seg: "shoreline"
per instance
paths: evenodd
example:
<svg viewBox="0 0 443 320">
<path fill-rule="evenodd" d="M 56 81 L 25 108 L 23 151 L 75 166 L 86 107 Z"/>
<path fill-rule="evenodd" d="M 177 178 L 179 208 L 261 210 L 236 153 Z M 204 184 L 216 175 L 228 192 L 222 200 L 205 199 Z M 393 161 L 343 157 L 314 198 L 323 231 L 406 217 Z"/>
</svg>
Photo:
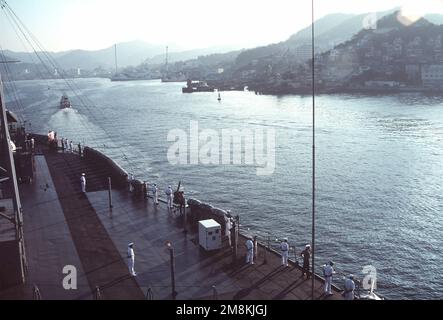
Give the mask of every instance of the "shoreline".
<svg viewBox="0 0 443 320">
<path fill-rule="evenodd" d="M 329 95 L 350 94 L 376 96 L 391 94 L 418 94 L 443 96 L 443 88 L 404 87 L 393 87 L 391 88 L 375 87 L 370 88 L 366 87 L 359 87 L 347 88 L 342 87 L 338 88 L 316 88 L 315 95 Z M 312 95 L 312 87 L 295 88 L 289 89 L 269 88 L 258 86 L 249 86 L 245 85 L 244 87 L 248 87 L 248 90 L 235 86 L 230 87 L 225 85 L 221 86 L 209 81 L 208 82 L 217 89 L 213 92 L 228 92 L 232 91 L 239 92 L 254 92 L 258 95 L 277 96 L 289 96 L 293 95 L 302 96 Z M 85 80 L 92 79 L 109 80 L 109 82 L 134 82 L 149 81 L 163 83 L 160 79 L 138 79 L 118 81 L 111 81 L 110 78 L 104 77 L 83 77 L 78 78 L 74 77 L 69 79 L 81 79 Z M 38 81 L 51 81 L 64 80 L 49 78 L 47 79 L 28 79 L 14 80 L 15 82 Z M 187 82 L 183 81 L 173 83 L 182 84 Z"/>
<path fill-rule="evenodd" d="M 432 95 L 443 96 L 443 89 L 414 88 L 344 88 L 338 89 L 316 89 L 315 94 L 316 96 L 323 95 L 321 96 L 346 94 L 351 95 L 362 95 L 375 96 L 397 94 L 411 94 Z M 248 90 L 251 92 L 255 92 L 259 95 L 284 96 L 296 95 L 303 96 L 312 96 L 312 88 L 307 89 L 300 89 L 291 91 L 287 90 L 268 90 L 264 89 L 263 91 L 257 88 L 256 90 L 252 89 Z"/>
</svg>

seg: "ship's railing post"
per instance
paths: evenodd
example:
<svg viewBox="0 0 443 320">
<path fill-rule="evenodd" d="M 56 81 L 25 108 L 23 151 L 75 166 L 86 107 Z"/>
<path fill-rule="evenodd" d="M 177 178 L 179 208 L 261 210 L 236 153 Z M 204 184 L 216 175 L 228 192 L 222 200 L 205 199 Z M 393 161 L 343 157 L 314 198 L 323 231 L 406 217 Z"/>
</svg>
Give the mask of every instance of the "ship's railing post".
<svg viewBox="0 0 443 320">
<path fill-rule="evenodd" d="M 218 300 L 218 293 L 217 289 L 215 285 L 212 286 L 213 294 L 213 300 Z"/>
<path fill-rule="evenodd" d="M 184 234 L 187 235 L 187 214 L 186 205 L 186 201 L 185 199 L 184 209 L 183 207 L 184 213 Z M 180 209 L 181 211 L 181 206 Z"/>
<path fill-rule="evenodd" d="M 148 192 L 149 188 L 149 185 L 147 181 L 143 181 L 143 186 L 142 191 L 144 200 L 148 200 L 149 198 Z"/>
<path fill-rule="evenodd" d="M 146 300 L 154 300 L 154 296 L 151 288 L 150 286 L 147 290 L 146 296 Z"/>
<path fill-rule="evenodd" d="M 256 261 L 258 256 L 258 241 L 257 236 L 254 236 L 253 239 L 254 251 L 254 255 L 253 260 Z"/>
<path fill-rule="evenodd" d="M 295 243 L 293 247 L 294 255 L 294 263 L 297 267 L 298 266 L 297 253 L 296 247 Z"/>
<path fill-rule="evenodd" d="M 238 244 L 239 226 L 239 216 L 236 216 L 234 221 L 233 224 L 232 229 L 234 233 L 233 242 L 233 264 L 235 265 L 237 261 L 238 251 Z"/>
<path fill-rule="evenodd" d="M 99 286 L 96 286 L 94 293 L 94 300 L 102 300 L 101 293 Z"/>
<path fill-rule="evenodd" d="M 39 290 L 39 289 L 36 284 L 34 284 L 33 291 L 33 300 L 42 300 L 41 294 Z"/>
<path fill-rule="evenodd" d="M 171 283 L 171 294 L 174 301 L 177 295 L 175 284 L 175 261 L 174 250 L 171 242 L 167 242 L 166 244 L 170 254 L 170 263 Z"/>
<path fill-rule="evenodd" d="M 357 295 L 358 299 L 361 299 L 360 284 L 360 280 L 358 279 L 356 279 L 355 284 L 356 282 Z"/>
<path fill-rule="evenodd" d="M 112 197 L 112 182 L 111 177 L 108 177 L 108 188 L 109 204 L 109 208 L 113 208 Z"/>
<path fill-rule="evenodd" d="M 267 251 L 270 251 L 270 235 L 268 232 L 267 241 L 267 249 L 264 250 L 264 264 L 267 264 Z"/>
</svg>

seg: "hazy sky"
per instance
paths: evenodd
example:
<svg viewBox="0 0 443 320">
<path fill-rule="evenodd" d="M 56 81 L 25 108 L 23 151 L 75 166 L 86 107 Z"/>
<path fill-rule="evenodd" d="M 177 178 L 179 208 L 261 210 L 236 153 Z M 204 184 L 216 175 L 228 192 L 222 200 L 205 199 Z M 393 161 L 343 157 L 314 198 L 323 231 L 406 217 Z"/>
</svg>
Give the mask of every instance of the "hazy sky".
<svg viewBox="0 0 443 320">
<path fill-rule="evenodd" d="M 118 42 L 140 39 L 154 44 L 169 45 L 177 44 L 184 49 L 200 48 L 221 45 L 240 45 L 246 47 L 283 41 L 300 29 L 310 24 L 311 0 L 274 0 L 270 1 L 252 0 L 125 0 L 7 0 L 9 4 L 28 27 L 48 50 L 58 51 L 78 48 L 92 50 L 104 48 Z M 436 13 L 443 13 L 443 0 L 315 0 L 316 18 L 335 12 L 352 13 L 361 13 L 385 10 L 407 5 L 411 12 Z M 2 11 L 0 18 L 1 47 L 24 52 L 23 46 L 17 39 Z"/>
</svg>

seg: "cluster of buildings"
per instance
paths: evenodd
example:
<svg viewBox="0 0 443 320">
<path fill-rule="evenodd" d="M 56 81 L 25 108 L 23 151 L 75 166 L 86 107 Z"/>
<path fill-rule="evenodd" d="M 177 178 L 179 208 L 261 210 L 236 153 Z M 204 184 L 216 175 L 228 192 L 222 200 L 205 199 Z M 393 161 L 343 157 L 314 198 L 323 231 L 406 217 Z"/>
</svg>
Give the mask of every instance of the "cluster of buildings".
<svg viewBox="0 0 443 320">
<path fill-rule="evenodd" d="M 390 33 L 385 33 L 369 30 L 356 36 L 353 40 L 339 46 L 323 55 L 319 56 L 317 62 L 318 67 L 317 74 L 326 87 L 333 87 L 388 88 L 423 89 L 443 89 L 443 45 L 442 32 L 433 32 L 437 30 L 443 31 L 441 27 L 434 26 L 410 32 L 402 30 Z"/>
<path fill-rule="evenodd" d="M 326 52 L 320 54 L 317 47 L 315 59 L 315 76 L 317 89 L 327 92 L 354 90 L 373 91 L 383 90 L 398 91 L 435 91 L 443 89 L 443 27 L 424 22 L 416 26 L 404 27 L 394 21 L 386 26 L 373 29 L 363 30 L 350 40 L 343 43 Z M 234 66 L 233 70 L 228 67 L 224 77 L 233 84 L 240 83 L 247 85 L 250 89 L 267 93 L 293 93 L 302 92 L 310 89 L 312 85 L 312 46 L 300 46 L 297 50 L 288 50 L 250 61 L 246 64 Z"/>
</svg>

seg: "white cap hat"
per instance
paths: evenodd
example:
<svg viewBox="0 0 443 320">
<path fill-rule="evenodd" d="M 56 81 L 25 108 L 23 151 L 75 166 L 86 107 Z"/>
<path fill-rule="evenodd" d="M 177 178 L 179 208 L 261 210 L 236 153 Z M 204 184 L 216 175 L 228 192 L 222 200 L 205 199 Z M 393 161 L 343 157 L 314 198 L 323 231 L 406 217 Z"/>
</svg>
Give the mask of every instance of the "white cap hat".
<svg viewBox="0 0 443 320">
<path fill-rule="evenodd" d="M 82 176 L 85 176 L 85 173 L 82 173 Z"/>
<path fill-rule="evenodd" d="M 309 244 L 308 244 L 304 247 L 309 248 L 312 246 Z"/>
<path fill-rule="evenodd" d="M 288 241 L 288 238 L 286 237 L 281 240 L 285 241 Z"/>
<path fill-rule="evenodd" d="M 134 245 L 134 243 L 132 242 L 128 244 L 128 247 L 130 247 Z"/>
</svg>

